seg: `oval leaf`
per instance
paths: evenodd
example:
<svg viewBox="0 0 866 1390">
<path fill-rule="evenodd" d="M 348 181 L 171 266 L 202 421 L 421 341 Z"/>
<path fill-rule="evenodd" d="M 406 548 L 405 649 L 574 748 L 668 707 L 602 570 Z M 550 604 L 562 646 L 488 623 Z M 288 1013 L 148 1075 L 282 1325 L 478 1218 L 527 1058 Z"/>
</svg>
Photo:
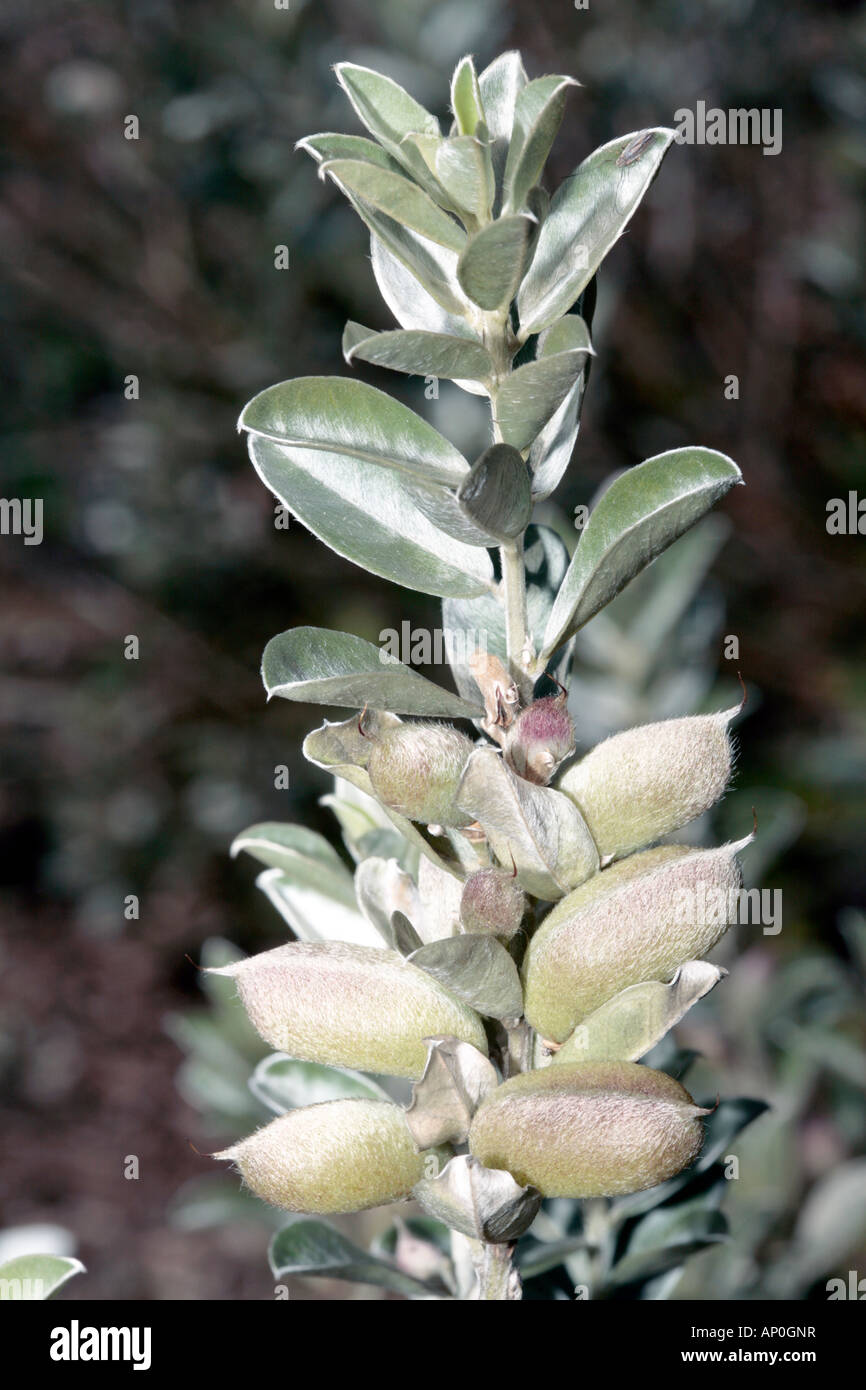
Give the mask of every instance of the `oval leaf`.
<svg viewBox="0 0 866 1390">
<path fill-rule="evenodd" d="M 322 175 L 328 175 L 345 191 L 354 195 L 402 225 L 431 241 L 458 253 L 462 250 L 466 237 L 464 230 L 416 184 L 402 175 L 361 160 L 338 159 L 320 165 Z"/>
<path fill-rule="evenodd" d="M 350 907 L 355 908 L 355 896 L 352 878 L 337 852 L 323 836 L 303 826 L 270 822 L 253 825 L 236 837 L 231 846 L 230 853 L 233 858 L 246 851 L 266 867 L 280 869 L 290 881 L 302 887 L 309 887 Z"/>
<path fill-rule="evenodd" d="M 485 114 L 477 75 L 471 54 L 460 59 L 453 75 L 451 85 L 451 103 L 460 133 L 466 135 L 473 135 L 479 122 L 485 121 Z"/>
<path fill-rule="evenodd" d="M 437 119 L 399 85 L 389 77 L 359 65 L 343 62 L 335 65 L 336 75 L 360 120 L 390 155 L 411 173 L 414 179 L 435 197 L 437 190 L 436 183 L 418 152 L 404 137 L 413 133 L 423 133 L 435 136 L 441 134 Z"/>
<path fill-rule="evenodd" d="M 371 643 L 355 635 L 313 627 L 302 627 L 289 630 L 270 639 L 263 656 L 262 675 L 268 695 L 308 702 L 362 708 L 366 705 L 396 713 L 448 718 L 478 718 L 482 708 L 444 690 Z"/>
<path fill-rule="evenodd" d="M 361 136 L 327 132 L 303 138 L 297 142 L 295 148 L 303 150 L 311 155 L 319 164 L 338 159 L 347 159 L 364 161 L 399 174 L 401 166 L 378 144 Z"/>
<path fill-rule="evenodd" d="M 390 1100 L 386 1092 L 367 1076 L 352 1070 L 299 1061 L 280 1053 L 275 1053 L 261 1059 L 249 1080 L 249 1086 L 254 1096 L 275 1113 L 285 1113 L 292 1109 L 338 1099 L 355 1098 Z"/>
<path fill-rule="evenodd" d="M 277 1233 L 271 1242 L 269 1260 L 274 1277 L 280 1282 L 291 1276 L 315 1276 L 377 1285 L 409 1297 L 429 1298 L 432 1294 L 442 1292 L 439 1287 L 412 1278 L 394 1266 L 356 1246 L 328 1223 L 312 1217 L 299 1217 Z"/>
<path fill-rule="evenodd" d="M 85 1266 L 76 1258 L 46 1254 L 34 1254 L 18 1256 L 0 1265 L 0 1284 L 2 1301 L 40 1301 L 48 1299 L 76 1274 L 85 1272 Z"/>
<path fill-rule="evenodd" d="M 561 123 L 569 87 L 579 85 L 573 78 L 562 76 L 545 76 L 528 83 L 520 90 L 515 103 L 512 134 L 503 179 L 503 213 L 517 212 L 523 207 L 530 190 L 537 182 Z"/>
<path fill-rule="evenodd" d="M 445 596 L 472 596 L 493 589 L 493 569 L 488 555 L 481 548 L 468 546 L 444 534 L 416 507 L 394 470 L 356 459 L 278 443 L 252 434 L 249 441 L 250 456 L 258 473 L 270 490 L 321 540 L 339 554 L 373 573 L 414 590 Z"/>
<path fill-rule="evenodd" d="M 544 635 L 544 659 L 603 608 L 633 577 L 695 523 L 733 485 L 742 481 L 740 470 L 727 456 L 712 450 L 692 447 L 670 451 L 652 458 L 614 479 L 590 515 L 551 613 Z"/>
<path fill-rule="evenodd" d="M 470 1123 L 481 1100 L 500 1084 L 495 1067 L 477 1048 L 454 1037 L 427 1038 L 428 1058 L 422 1078 L 413 1085 L 412 1100 L 406 1112 L 406 1118 L 417 1147 L 423 1149 L 447 1143 L 464 1143 L 468 1135 Z"/>
<path fill-rule="evenodd" d="M 529 472 L 521 454 L 509 444 L 494 444 L 482 454 L 460 486 L 457 496 L 464 513 L 487 533 L 501 540 L 508 540 L 522 534 L 531 519 L 532 503 Z"/>
<path fill-rule="evenodd" d="M 523 1014 L 522 988 L 514 961 L 502 945 L 493 936 L 464 934 L 427 943 L 414 950 L 408 958 L 411 962 L 433 976 L 464 1002 L 488 1017 L 516 1019 Z"/>
<path fill-rule="evenodd" d="M 460 808 L 477 819 L 484 829 L 494 853 L 502 864 L 516 863 L 519 881 L 528 893 L 549 901 L 557 900 L 585 880 L 599 868 L 599 856 L 589 831 L 575 805 L 560 793 L 550 788 L 536 785 L 518 777 L 492 748 L 479 748 L 469 757 L 456 798 Z"/>
<path fill-rule="evenodd" d="M 548 326 L 569 309 L 597 270 L 599 264 L 621 235 L 651 183 L 676 133 L 671 129 L 657 128 L 621 137 L 595 150 L 557 190 L 537 240 L 531 266 L 517 297 L 522 340 Z"/>
<path fill-rule="evenodd" d="M 568 315 L 568 327 L 555 340 L 562 343 L 562 350 L 550 352 L 520 367 L 505 378 L 494 397 L 494 416 L 504 440 L 519 450 L 527 448 L 565 400 L 584 370 L 587 358 L 593 354 L 588 328 L 578 315 Z"/>
<path fill-rule="evenodd" d="M 358 358 L 376 365 L 407 373 L 448 379 L 465 378 L 486 381 L 494 374 L 493 360 L 482 344 L 467 338 L 442 333 L 396 330 L 377 332 L 349 320 L 344 331 L 342 346 L 345 359 L 350 365 Z"/>
<path fill-rule="evenodd" d="M 457 262 L 456 273 L 459 285 L 473 302 L 486 310 L 494 310 L 510 303 L 521 281 L 534 220 L 524 216 L 511 216 L 495 220 L 469 239 Z"/>
<path fill-rule="evenodd" d="M 554 1065 L 589 1060 L 618 1060 L 635 1061 L 642 1057 L 674 1027 L 695 1003 L 712 989 L 727 972 L 722 968 L 704 961 L 690 961 L 683 965 L 671 982 L 649 981 L 631 986 L 615 996 L 586 1018 L 575 1030 L 552 1059 Z"/>
<path fill-rule="evenodd" d="M 385 393 L 362 382 L 340 377 L 303 377 L 273 385 L 255 396 L 244 408 L 237 428 L 284 445 L 291 445 L 297 457 L 298 451 L 323 452 L 389 468 L 409 477 L 456 487 L 469 470 L 467 461 L 454 446 L 420 416 Z"/>
</svg>

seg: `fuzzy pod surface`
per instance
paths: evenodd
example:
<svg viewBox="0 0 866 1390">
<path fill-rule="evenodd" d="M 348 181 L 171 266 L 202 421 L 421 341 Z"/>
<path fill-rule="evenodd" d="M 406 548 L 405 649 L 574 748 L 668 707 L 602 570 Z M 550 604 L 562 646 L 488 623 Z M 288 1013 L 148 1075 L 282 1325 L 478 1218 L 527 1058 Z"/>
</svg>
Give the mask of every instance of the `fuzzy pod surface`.
<svg viewBox="0 0 866 1390">
<path fill-rule="evenodd" d="M 450 994 L 437 980 L 390 949 L 336 942 L 318 943 L 294 942 L 214 971 L 235 978 L 241 999 L 253 1025 L 270 1045 L 296 1059 L 415 1079 L 421 1078 L 428 1058 L 424 1037 L 446 1035 L 468 1042 L 487 1054 L 486 1035 L 479 1014 Z"/>
<path fill-rule="evenodd" d="M 495 935 L 507 940 L 512 938 L 520 927 L 525 908 L 525 894 L 516 877 L 507 871 L 494 868 L 485 868 L 469 875 L 463 887 L 460 906 L 460 921 L 465 933 Z"/>
<path fill-rule="evenodd" d="M 414 821 L 451 827 L 466 827 L 473 820 L 457 807 L 455 798 L 461 775 L 473 748 L 471 740 L 459 731 L 445 725 L 417 721 L 399 725 L 389 730 L 372 745 L 366 768 L 376 794 L 385 805 Z"/>
<path fill-rule="evenodd" d="M 324 1214 L 353 1212 L 404 1199 L 425 1173 L 426 1152 L 417 1152 L 401 1106 L 382 1100 L 354 1098 L 334 1100 L 290 1111 L 214 1157 L 235 1162 L 249 1188 L 259 1197 L 287 1211 Z"/>
<path fill-rule="evenodd" d="M 603 858 L 624 856 L 676 830 L 705 812 L 722 796 L 730 778 L 732 763 L 732 743 L 728 726 L 740 707 L 718 713 L 666 720 L 624 731 L 603 741 L 561 775 L 557 785 L 580 808 Z"/>
<path fill-rule="evenodd" d="M 469 1139 L 470 1150 L 486 1167 L 509 1170 L 519 1184 L 535 1186 L 546 1197 L 586 1198 L 618 1195 L 643 1190 L 671 1178 L 695 1159 L 703 1144 L 701 1117 L 710 1112 L 700 1109 L 681 1085 L 668 1075 L 631 1062 L 584 1062 L 527 1072 L 511 1078 L 486 1097 L 473 1118 Z"/>
<path fill-rule="evenodd" d="M 546 1038 L 562 1043 L 581 1020 L 626 987 L 649 980 L 669 981 L 684 962 L 699 958 L 719 940 L 732 920 L 733 894 L 740 888 L 741 877 L 736 855 L 747 841 L 711 850 L 694 850 L 681 846 L 664 846 L 635 855 L 604 870 L 558 903 L 542 923 L 528 947 L 522 968 L 526 1019 Z"/>
<path fill-rule="evenodd" d="M 517 774 L 536 784 L 546 785 L 564 759 L 570 756 L 575 747 L 575 732 L 564 694 L 535 700 L 521 711 L 509 728 L 504 747 L 505 759 Z"/>
</svg>

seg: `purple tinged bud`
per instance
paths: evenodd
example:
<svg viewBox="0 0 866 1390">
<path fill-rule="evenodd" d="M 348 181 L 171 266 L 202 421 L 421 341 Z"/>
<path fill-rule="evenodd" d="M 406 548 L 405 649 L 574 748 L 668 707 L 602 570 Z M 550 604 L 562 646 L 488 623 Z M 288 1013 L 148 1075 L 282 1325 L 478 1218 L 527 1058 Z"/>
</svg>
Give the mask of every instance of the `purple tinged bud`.
<svg viewBox="0 0 866 1390">
<path fill-rule="evenodd" d="M 507 940 L 514 936 L 521 924 L 525 907 L 525 895 L 514 874 L 495 868 L 486 868 L 471 874 L 464 884 L 460 907 L 460 921 L 465 933 L 496 935 Z"/>
<path fill-rule="evenodd" d="M 574 752 L 575 744 L 574 724 L 567 708 L 566 695 L 562 694 L 537 700 L 522 710 L 509 729 L 504 747 L 505 759 L 518 775 L 536 784 L 546 785 L 564 759 Z"/>
</svg>

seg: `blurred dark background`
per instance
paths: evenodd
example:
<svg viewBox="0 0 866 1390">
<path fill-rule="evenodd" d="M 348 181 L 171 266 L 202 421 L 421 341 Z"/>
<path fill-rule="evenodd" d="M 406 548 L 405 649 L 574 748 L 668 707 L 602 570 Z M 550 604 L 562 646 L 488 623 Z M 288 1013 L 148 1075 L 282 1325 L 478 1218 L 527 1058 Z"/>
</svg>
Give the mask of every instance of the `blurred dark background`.
<svg viewBox="0 0 866 1390">
<path fill-rule="evenodd" d="M 562 71 L 579 77 L 549 169 L 554 186 L 597 144 L 644 125 L 672 124 L 680 106 L 782 108 L 783 151 L 767 158 L 755 146 L 673 146 L 645 206 L 602 270 L 593 372 L 575 461 L 557 498 L 566 520 L 610 472 L 680 443 L 705 443 L 735 457 L 748 483 L 724 504 L 732 526 L 711 570 L 754 702 L 741 731 L 740 777 L 800 807 L 769 881 L 785 891 L 785 931 L 741 941 L 728 998 L 759 1000 L 793 967 L 803 976 L 784 1034 L 763 1034 L 752 1066 L 733 1011 L 715 1060 L 758 1094 L 775 1086 L 795 1028 L 844 1038 L 844 1056 L 812 1057 L 781 1156 L 767 1160 L 781 1195 L 758 1260 L 789 1247 L 805 1192 L 866 1149 L 862 996 L 864 869 L 864 536 L 827 534 L 826 501 L 866 487 L 863 261 L 866 166 L 866 18 L 861 4 L 817 0 L 591 0 L 588 10 L 534 0 L 292 0 L 288 11 L 267 0 L 105 0 L 104 4 L 46 0 L 38 7 L 2 3 L 0 211 L 3 496 L 44 498 L 45 538 L 39 547 L 2 537 L 2 786 L 0 805 L 4 914 L 0 1027 L 4 1195 L 0 1226 L 51 1222 L 69 1231 L 89 1269 L 65 1297 L 272 1298 L 261 1223 L 212 1224 L 203 1213 L 178 1217 L 177 1190 L 209 1172 L 203 1152 L 251 1125 L 234 1091 L 208 1110 L 184 1055 L 223 1077 L 217 1040 L 197 1037 L 206 1013 L 194 965 L 205 941 L 224 937 L 246 951 L 279 943 L 286 931 L 254 886 L 251 866 L 226 855 L 233 834 L 257 819 L 300 819 L 331 834 L 326 779 L 301 761 L 298 744 L 318 712 L 263 700 L 257 665 L 266 639 L 299 620 L 358 632 L 374 641 L 385 626 L 438 624 L 435 604 L 374 579 L 332 555 L 295 523 L 281 532 L 234 428 L 241 405 L 259 388 L 294 375 L 346 372 L 338 347 L 345 318 L 391 327 L 374 285 L 363 228 L 294 142 L 312 131 L 358 127 L 329 69 L 342 58 L 386 70 L 442 116 L 451 69 L 465 50 L 482 66 L 505 47 L 520 47 L 530 76 Z M 467 449 L 477 434 L 476 402 L 451 388 L 425 403 L 421 383 L 368 369 L 363 378 L 396 393 Z M 845 1006 L 813 991 L 845 976 Z M 274 767 L 290 766 L 290 789 L 274 790 Z M 124 1178 L 125 1156 L 139 1156 L 139 1180 Z M 274 269 L 276 246 L 289 247 L 290 269 Z M 724 399 L 728 375 L 739 376 L 739 401 Z M 123 657 L 128 635 L 139 637 L 139 660 Z M 123 138 L 127 116 L 138 116 L 139 139 Z M 128 894 L 139 897 L 138 919 L 123 916 Z M 726 676 L 720 637 L 711 664 Z"/>
</svg>

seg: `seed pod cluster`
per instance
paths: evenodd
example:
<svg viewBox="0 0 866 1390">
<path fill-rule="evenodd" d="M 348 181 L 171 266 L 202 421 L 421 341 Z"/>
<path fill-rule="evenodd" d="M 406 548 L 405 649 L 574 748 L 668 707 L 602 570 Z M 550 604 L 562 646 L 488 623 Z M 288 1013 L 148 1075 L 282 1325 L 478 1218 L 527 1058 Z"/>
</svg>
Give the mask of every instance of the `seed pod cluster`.
<svg viewBox="0 0 866 1390">
<path fill-rule="evenodd" d="M 472 1122 L 469 1139 L 471 1152 L 489 1168 L 508 1170 L 520 1184 L 536 1187 L 545 1197 L 587 1198 L 618 1195 L 649 1188 L 674 1176 L 695 1159 L 704 1141 L 701 1117 L 709 1113 L 697 1107 L 687 1091 L 671 1076 L 631 1062 L 585 1062 L 523 1073 L 504 1082 L 483 1101 Z"/>
<path fill-rule="evenodd" d="M 391 950 L 337 942 L 318 943 L 294 942 L 214 971 L 236 979 L 242 1002 L 255 1028 L 271 1046 L 301 1060 L 352 1067 L 374 1073 L 420 1079 L 427 1060 L 426 1036 L 451 1035 L 487 1053 L 486 1033 L 477 1013 L 450 994 L 438 981 Z"/>
<path fill-rule="evenodd" d="M 602 742 L 560 776 L 557 787 L 576 803 L 584 816 L 603 859 L 627 855 L 678 829 L 705 812 L 723 795 L 731 774 L 732 749 L 729 726 L 739 707 L 715 714 L 667 720 L 624 731 Z"/>
<path fill-rule="evenodd" d="M 462 772 L 473 746 L 469 738 L 449 726 L 417 721 L 394 726 L 374 742 L 369 755 L 367 768 L 375 793 L 383 803 L 411 820 L 448 827 L 464 827 L 471 823 L 471 817 L 460 811 L 455 802 L 455 796 Z"/>
<path fill-rule="evenodd" d="M 325 1214 L 357 1211 L 404 1199 L 421 1177 L 429 1175 L 425 1164 L 428 1154 L 416 1150 L 401 1106 L 385 1101 L 359 1098 L 335 1100 L 290 1111 L 215 1157 L 235 1162 L 249 1188 L 261 1198 L 287 1211 Z"/>
</svg>

